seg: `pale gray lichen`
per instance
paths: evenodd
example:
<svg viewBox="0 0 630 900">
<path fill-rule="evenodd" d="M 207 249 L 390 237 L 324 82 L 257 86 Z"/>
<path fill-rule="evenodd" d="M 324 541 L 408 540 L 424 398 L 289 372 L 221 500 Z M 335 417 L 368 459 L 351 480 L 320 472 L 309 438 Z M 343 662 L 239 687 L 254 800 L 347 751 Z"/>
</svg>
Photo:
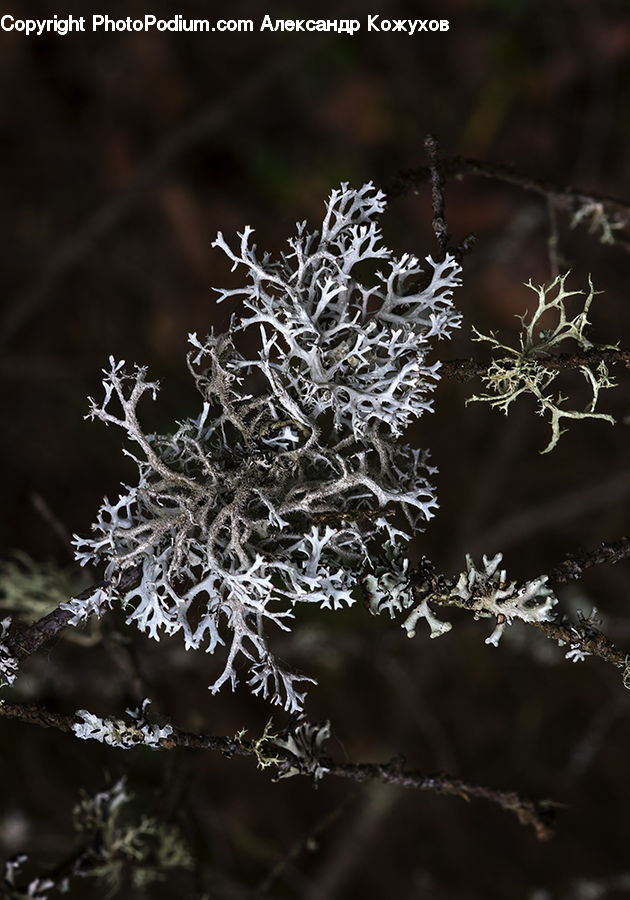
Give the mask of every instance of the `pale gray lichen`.
<svg viewBox="0 0 630 900">
<path fill-rule="evenodd" d="M 577 609 L 577 616 L 578 622 L 569 626 L 570 631 L 575 639 L 569 641 L 569 649 L 565 654 L 565 658 L 575 663 L 585 661 L 586 657 L 593 655 L 582 647 L 585 640 L 596 640 L 601 633 L 599 626 L 602 626 L 602 620 L 598 615 L 597 607 L 593 607 L 589 615 L 585 615 L 581 609 Z M 567 643 L 558 641 L 559 645 Z"/>
<path fill-rule="evenodd" d="M 109 718 L 104 719 L 86 710 L 78 710 L 75 715 L 83 721 L 74 723 L 73 730 L 77 738 L 98 740 L 111 746 L 126 749 L 142 745 L 154 748 L 159 747 L 161 741 L 169 737 L 173 732 L 172 726 L 168 725 L 161 727 L 146 721 L 145 712 L 150 700 L 145 699 L 139 708 L 125 710 L 131 721 Z"/>
<path fill-rule="evenodd" d="M 570 643 L 570 649 L 565 654 L 565 658 L 572 661 L 573 663 L 580 662 L 584 662 L 588 656 L 593 655 L 586 651 L 577 643 Z"/>
<path fill-rule="evenodd" d="M 466 558 L 466 571 L 461 573 L 456 584 L 451 592 L 450 598 L 460 598 L 464 607 L 473 611 L 475 619 L 491 617 L 497 617 L 497 624 L 491 635 L 486 639 L 486 643 L 497 646 L 506 626 L 518 619 L 528 623 L 550 621 L 553 608 L 558 602 L 552 590 L 545 585 L 548 580 L 547 574 L 528 581 L 519 586 L 513 581 L 508 583 L 506 570 L 499 569 L 503 554 L 499 553 L 490 559 L 483 555 L 483 568 L 478 568 L 468 554 Z"/>
<path fill-rule="evenodd" d="M 8 637 L 11 625 L 11 617 L 8 616 L 0 621 L 0 687 L 13 684 L 17 675 L 18 665 L 18 661 L 13 655 L 9 647 L 4 641 Z"/>
<path fill-rule="evenodd" d="M 475 619 L 497 617 L 496 627 L 485 643 L 497 645 L 506 627 L 516 619 L 531 623 L 551 620 L 553 608 L 558 600 L 546 584 L 548 576 L 544 575 L 519 585 L 513 581 L 508 583 L 506 571 L 498 569 L 503 557 L 500 553 L 491 559 L 484 556 L 482 567 L 478 567 L 469 555 L 466 556 L 466 569 L 453 579 L 442 578 L 440 588 L 432 589 L 420 585 L 414 590 L 408 571 L 408 561 L 399 553 L 393 553 L 389 548 L 375 576 L 363 580 L 370 611 L 376 614 L 386 610 L 393 616 L 411 609 L 401 625 L 413 638 L 418 620 L 425 619 L 430 627 L 432 637 L 438 637 L 452 629 L 451 623 L 440 620 L 429 604 L 458 606 L 471 611 Z"/>
<path fill-rule="evenodd" d="M 181 631 L 187 648 L 228 646 L 225 668 L 210 688 L 216 693 L 227 681 L 236 686 L 238 657 L 248 659 L 251 690 L 292 711 L 301 709 L 304 695 L 295 685 L 312 680 L 284 671 L 268 647 L 265 625 L 287 630 L 295 603 L 306 602 L 334 609 L 353 603 L 356 573 L 370 567 L 372 539 L 405 540 L 432 516 L 437 505 L 427 453 L 396 441 L 406 425 L 431 407 L 430 393 L 438 380 L 439 362 L 426 362 L 435 340 L 448 337 L 461 320 L 451 301 L 461 268 L 452 255 L 422 264 L 409 253 L 397 258 L 384 246 L 376 220 L 385 208 L 384 195 L 369 184 L 356 191 L 345 185 L 331 194 L 320 231 L 308 232 L 303 222 L 278 260 L 257 252 L 248 226 L 233 251 L 220 233 L 215 243 L 248 278 L 244 287 L 219 291 L 219 300 L 238 299 L 246 314 L 232 318 L 229 334 L 190 335 L 189 367 L 203 400 L 198 416 L 181 421 L 173 434 L 145 434 L 137 418 L 137 403 L 146 394 L 155 397 L 158 387 L 139 366 L 130 372 L 112 358 L 105 373 L 103 402 L 91 401 L 90 416 L 124 429 L 135 451 L 125 451 L 139 468 L 139 482 L 100 509 L 92 538 L 75 538 L 79 562 L 104 563 L 108 586 L 89 599 L 69 601 L 75 624 L 121 600 L 117 584 L 126 568 L 141 567 L 140 584 L 120 592 L 130 621 L 155 639 Z M 409 534 L 394 527 L 384 513 L 398 507 L 408 522 Z M 243 333 L 260 344 L 258 353 L 246 357 L 237 346 Z M 384 267 L 371 277 L 360 274 L 377 265 Z"/>
<path fill-rule="evenodd" d="M 20 854 L 4 862 L 4 878 L 3 883 L 0 887 L 0 895 L 7 900 L 48 900 L 50 890 L 55 888 L 55 882 L 48 878 L 33 878 L 23 889 L 16 885 L 16 879 L 28 857 L 24 854 Z"/>
<path fill-rule="evenodd" d="M 374 574 L 370 573 L 364 580 L 363 584 L 368 598 L 368 608 L 372 614 L 379 614 L 385 610 L 389 612 L 391 618 L 413 607 L 400 626 L 406 630 L 408 638 L 413 638 L 416 633 L 416 625 L 420 619 L 425 619 L 430 628 L 430 638 L 436 638 L 449 631 L 452 627 L 450 623 L 441 621 L 432 610 L 426 597 L 416 604 L 411 584 L 409 572 L 409 562 L 398 545 L 388 542 L 384 546 L 380 561 L 374 564 Z"/>
<path fill-rule="evenodd" d="M 593 200 L 592 198 L 583 198 L 581 203 L 571 218 L 570 227 L 574 229 L 581 224 L 588 224 L 588 233 L 599 237 L 600 243 L 611 245 L 616 242 L 615 232 L 623 230 L 628 224 L 628 217 L 619 211 L 611 213 L 605 202 Z"/>
<path fill-rule="evenodd" d="M 520 317 L 524 329 L 519 336 L 520 347 L 516 349 L 500 342 L 494 332 L 484 335 L 474 328 L 475 340 L 489 342 L 498 355 L 481 378 L 488 393 L 471 396 L 467 402 L 478 401 L 486 402 L 507 414 L 511 403 L 519 396 L 529 393 L 536 399 L 538 415 L 549 416 L 552 433 L 550 441 L 541 453 L 547 453 L 555 447 L 564 431 L 560 426 L 561 419 L 600 419 L 615 424 L 612 416 L 595 411 L 601 390 L 615 386 L 603 361 L 595 367 L 584 362 L 579 368 L 591 392 L 591 398 L 584 410 L 574 410 L 563 405 L 567 398 L 560 393 L 554 397 L 550 389 L 560 370 L 546 366 L 545 361 L 553 361 L 553 352 L 567 340 L 574 341 L 581 350 L 599 349 L 586 337 L 587 315 L 596 292 L 589 277 L 589 290 L 581 311 L 571 319 L 567 314 L 566 301 L 572 296 L 583 295 L 583 291 L 570 291 L 564 286 L 569 273 L 556 278 L 546 286 L 535 286 L 530 282 L 526 285 L 537 294 L 538 305 L 528 322 L 526 313 Z M 542 317 L 551 312 L 558 318 L 554 326 L 542 328 Z"/>
<path fill-rule="evenodd" d="M 71 867 L 64 865 L 66 874 L 60 876 L 54 872 L 48 877 L 33 879 L 23 888 L 16 885 L 16 878 L 27 859 L 27 855 L 21 854 L 7 861 L 4 866 L 4 881 L 0 886 L 0 896 L 9 900 L 47 900 L 50 891 L 55 890 L 55 895 L 68 893 L 75 878 L 98 880 L 99 887 L 98 896 L 114 897 L 126 883 L 135 889 L 144 890 L 156 882 L 165 880 L 173 869 L 189 869 L 193 867 L 192 855 L 178 828 L 145 814 L 139 815 L 133 804 L 133 795 L 127 792 L 124 776 L 108 789 L 92 795 L 83 792 L 80 800 L 73 810 L 74 829 L 81 838 L 81 849 L 72 861 Z M 102 885 L 108 889 L 103 895 Z"/>
<path fill-rule="evenodd" d="M 314 725 L 298 719 L 290 723 L 285 732 L 284 736 L 274 736 L 270 742 L 281 748 L 288 751 L 292 754 L 294 761 L 285 761 L 280 765 L 276 778 L 281 779 L 300 774 L 308 774 L 316 781 L 320 780 L 329 770 L 320 760 L 323 743 L 330 738 L 330 722 Z"/>
</svg>

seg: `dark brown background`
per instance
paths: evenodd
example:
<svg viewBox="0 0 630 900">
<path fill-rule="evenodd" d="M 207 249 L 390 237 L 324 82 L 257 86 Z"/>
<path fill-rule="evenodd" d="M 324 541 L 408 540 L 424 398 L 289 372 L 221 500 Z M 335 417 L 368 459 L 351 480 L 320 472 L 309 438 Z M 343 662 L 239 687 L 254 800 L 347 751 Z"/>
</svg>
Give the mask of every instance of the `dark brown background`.
<svg viewBox="0 0 630 900">
<path fill-rule="evenodd" d="M 334 4 L 332 15 L 361 18 L 360 34 L 109 34 L 30 37 L 0 33 L 2 285 L 0 328 L 0 462 L 3 479 L 0 550 L 24 549 L 36 559 L 69 564 L 68 550 L 32 502 L 38 494 L 68 531 L 87 532 L 101 498 L 134 473 L 120 453 L 120 435 L 82 418 L 109 354 L 147 365 L 164 386 L 157 403 L 144 409 L 149 429 L 163 429 L 195 410 L 196 398 L 184 362 L 187 332 L 226 327 L 230 310 L 215 306 L 211 286 L 230 282 L 226 260 L 209 246 L 219 228 L 228 236 L 247 223 L 256 227 L 260 245 L 278 252 L 299 218 L 316 224 L 329 190 L 340 182 L 387 184 L 400 170 L 423 163 L 424 133 L 438 133 L 444 151 L 514 164 L 538 176 L 630 199 L 630 18 L 626 2 L 452 0 L 369 9 L 393 17 L 450 18 L 448 34 L 366 34 L 367 13 L 348 3 Z M 294 641 L 276 644 L 286 658 L 320 680 L 306 707 L 310 719 L 330 718 L 337 738 L 330 750 L 360 762 L 404 754 L 411 765 L 563 802 L 557 839 L 542 846 L 506 814 L 484 804 L 324 781 L 318 791 L 295 779 L 275 786 L 249 762 L 191 754 L 122 753 L 14 723 L 2 723 L 0 836 L 5 854 L 26 849 L 39 872 L 72 849 L 71 809 L 80 788 L 101 789 L 105 773 L 130 772 L 131 785 L 185 828 L 215 897 L 245 897 L 298 840 L 347 798 L 341 813 L 283 873 L 270 897 L 533 898 L 536 887 L 573 897 L 572 879 L 628 872 L 628 698 L 617 673 L 594 661 L 572 666 L 554 648 L 544 663 L 538 643 L 505 639 L 498 651 L 483 644 L 489 625 L 457 617 L 453 632 L 434 643 L 423 632 L 410 642 L 393 622 L 371 620 L 358 607 L 343 614 L 298 615 Z M 479 385 L 442 384 L 436 393 L 436 413 L 411 429 L 409 440 L 433 450 L 441 510 L 416 546 L 449 572 L 461 567 L 463 555 L 502 552 L 512 577 L 534 577 L 575 549 L 628 533 L 628 378 L 619 372 L 620 388 L 602 400 L 619 424 L 576 423 L 551 456 L 540 456 L 547 430 L 525 400 L 507 417 L 464 401 Z M 480 237 L 456 301 L 467 323 L 443 356 L 484 355 L 470 340 L 470 323 L 516 337 L 515 315 L 533 303 L 522 282 L 548 280 L 547 213 L 542 199 L 516 188 L 468 177 L 447 187 L 448 222 L 457 239 L 472 229 Z M 206 690 L 214 660 L 126 631 L 157 711 L 180 726 L 213 733 L 260 732 L 269 711 L 244 690 L 212 699 Z M 135 698 L 131 678 L 110 635 L 105 646 L 85 649 L 61 640 L 31 661 L 17 694 L 66 712 L 85 706 L 100 714 L 119 713 Z M 602 295 L 592 310 L 596 339 L 630 346 L 629 255 L 561 222 L 561 248 L 579 288 L 590 271 Z M 630 647 L 627 564 L 602 568 L 560 598 L 570 608 L 600 607 L 612 638 Z M 388 240 L 398 251 L 432 252 L 429 195 L 424 191 L 392 201 L 384 223 Z M 109 14 L 202 17 L 308 17 L 316 6 L 232 4 L 229 9 L 182 3 L 176 8 L 156 3 L 109 4 Z M 79 5 L 13 4 L 16 18 L 83 12 Z M 193 896 L 194 882 L 182 876 L 150 896 Z"/>
</svg>

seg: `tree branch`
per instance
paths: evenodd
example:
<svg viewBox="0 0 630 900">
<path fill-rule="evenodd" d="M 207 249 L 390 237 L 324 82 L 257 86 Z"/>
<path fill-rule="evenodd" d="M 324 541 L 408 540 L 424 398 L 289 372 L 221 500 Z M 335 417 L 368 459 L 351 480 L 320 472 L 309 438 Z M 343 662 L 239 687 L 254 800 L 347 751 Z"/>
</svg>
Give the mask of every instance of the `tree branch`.
<svg viewBox="0 0 630 900">
<path fill-rule="evenodd" d="M 328 756 L 317 757 L 318 764 L 328 770 L 327 774 L 361 783 L 376 781 L 401 787 L 460 797 L 468 801 L 473 798 L 487 800 L 516 815 L 521 824 L 533 827 L 539 840 L 546 840 L 553 836 L 556 804 L 549 800 L 533 801 L 524 799 L 514 792 L 507 792 L 468 782 L 442 773 L 431 775 L 404 769 L 404 758 L 398 757 L 387 763 L 337 763 Z M 217 750 L 227 757 L 238 755 L 261 758 L 261 753 L 277 760 L 280 765 L 285 762 L 297 768 L 301 762 L 287 749 L 270 740 L 254 741 L 224 736 L 207 736 L 190 733 L 173 728 L 172 734 L 158 742 L 156 749 L 169 750 L 179 747 L 202 750 Z M 71 716 L 53 712 L 42 707 L 0 700 L 0 715 L 68 733 L 74 733 L 75 719 Z"/>
<path fill-rule="evenodd" d="M 581 551 L 570 553 L 564 561 L 549 571 L 550 582 L 563 583 L 579 579 L 585 570 L 604 563 L 616 563 L 630 556 L 630 538 L 624 536 L 619 540 L 612 542 L 603 541 L 594 551 Z"/>
<path fill-rule="evenodd" d="M 630 202 L 621 201 L 613 197 L 595 192 L 586 192 L 571 185 L 562 185 L 526 174 L 509 165 L 482 161 L 459 156 L 443 157 L 440 166 L 443 178 L 457 178 L 467 175 L 474 175 L 511 184 L 544 197 L 553 197 L 557 206 L 575 212 L 586 203 L 601 203 L 605 210 L 612 215 L 620 213 L 630 215 Z M 405 194 L 432 180 L 431 166 L 421 166 L 403 171 L 391 181 L 388 191 L 389 198 Z"/>
<path fill-rule="evenodd" d="M 28 627 L 22 628 L 13 622 L 9 637 L 6 642 L 9 652 L 19 662 L 24 660 L 66 627 L 73 616 L 72 612 L 58 607 Z M 123 571 L 117 586 L 122 591 L 127 590 L 139 582 L 141 575 L 141 566 L 135 566 Z M 76 595 L 76 599 L 88 599 L 100 588 L 105 588 L 111 583 L 107 581 L 101 581 L 87 588 L 81 593 Z"/>
<path fill-rule="evenodd" d="M 630 686 L 630 654 L 615 647 L 614 643 L 596 628 L 593 622 L 584 618 L 573 624 L 565 615 L 546 621 L 526 621 L 525 624 L 534 626 L 548 638 L 567 646 L 571 650 L 577 649 L 588 655 L 595 656 L 623 671 L 624 686 Z M 615 563 L 630 557 L 630 539 L 625 537 L 615 542 L 603 542 L 595 550 L 574 553 L 547 573 L 549 582 L 559 584 L 578 579 L 586 569 L 608 562 Z M 474 609 L 475 597 L 466 602 L 452 592 L 457 579 L 436 571 L 430 560 L 423 558 L 411 577 L 411 588 L 418 604 L 426 600 L 438 606 L 449 606 Z"/>
<path fill-rule="evenodd" d="M 573 353 L 565 353 L 554 356 L 541 356 L 536 358 L 545 368 L 554 369 L 578 369 L 584 365 L 596 365 L 602 362 L 613 364 L 622 363 L 630 369 L 630 351 L 619 349 L 595 349 Z M 459 382 L 464 382 L 483 375 L 487 372 L 488 364 L 480 362 L 470 358 L 461 358 L 442 361 L 440 369 L 441 377 L 451 378 Z"/>
</svg>

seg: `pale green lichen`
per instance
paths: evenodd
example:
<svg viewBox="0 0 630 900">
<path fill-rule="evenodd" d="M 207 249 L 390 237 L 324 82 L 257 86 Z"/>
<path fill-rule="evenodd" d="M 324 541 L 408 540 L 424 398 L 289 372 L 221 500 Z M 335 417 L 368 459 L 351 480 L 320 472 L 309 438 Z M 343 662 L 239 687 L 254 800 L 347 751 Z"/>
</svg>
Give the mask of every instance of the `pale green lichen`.
<svg viewBox="0 0 630 900">
<path fill-rule="evenodd" d="M 123 777 L 106 790 L 90 795 L 82 791 L 80 801 L 73 809 L 73 825 L 81 840 L 81 849 L 73 860 L 71 866 L 65 865 L 65 874 L 61 874 L 61 867 L 45 877 L 37 877 L 22 885 L 16 883 L 16 876 L 22 876 L 21 870 L 28 858 L 23 853 L 4 863 L 4 879 L 0 879 L 0 896 L 9 900 L 48 900 L 51 890 L 55 896 L 68 893 L 75 879 L 94 879 L 99 887 L 93 886 L 99 897 L 123 896 L 122 890 L 126 887 L 142 891 L 167 878 L 173 869 L 193 869 L 194 861 L 186 842 L 178 828 L 145 814 L 139 814 L 132 801 L 134 796 L 126 791 L 126 781 Z"/>
<path fill-rule="evenodd" d="M 17 616 L 26 624 L 30 624 L 49 613 L 65 601 L 77 591 L 76 578 L 66 570 L 51 562 L 37 562 L 21 551 L 14 551 L 10 557 L 0 561 L 0 608 Z"/>
<path fill-rule="evenodd" d="M 280 757 L 269 755 L 266 751 L 266 746 L 274 742 L 278 735 L 272 731 L 272 719 L 270 718 L 266 724 L 260 737 L 251 741 L 244 739 L 248 729 L 241 729 L 235 734 L 234 739 L 239 746 L 253 753 L 256 758 L 258 769 L 264 769 L 270 766 L 278 766 L 283 762 Z"/>
<path fill-rule="evenodd" d="M 486 402 L 507 414 L 511 403 L 522 394 L 530 394 L 537 400 L 539 415 L 549 417 L 552 433 L 550 441 L 541 453 L 547 453 L 555 447 L 564 431 L 560 426 L 561 419 L 600 419 L 614 424 L 613 416 L 595 411 L 600 390 L 616 386 L 602 360 L 595 369 L 588 361 L 579 366 L 591 392 L 591 399 L 583 410 L 570 409 L 563 405 L 568 399 L 559 392 L 554 398 L 550 388 L 559 374 L 559 368 L 551 368 L 544 363 L 552 361 L 557 348 L 566 341 L 574 341 L 582 351 L 609 349 L 618 349 L 608 345 L 604 347 L 594 345 L 586 335 L 589 308 L 596 293 L 589 277 L 589 290 L 581 311 L 572 318 L 567 314 L 566 301 L 573 296 L 585 295 L 583 291 L 570 291 L 564 286 L 569 273 L 556 277 L 549 285 L 535 286 L 531 281 L 525 285 L 537 294 L 538 305 L 528 322 L 527 313 L 520 317 L 523 327 L 519 339 L 520 347 L 516 349 L 500 342 L 493 331 L 486 336 L 473 327 L 477 341 L 489 342 L 499 357 L 492 362 L 481 379 L 488 393 L 471 396 L 467 402 L 478 401 Z M 542 318 L 549 313 L 555 314 L 558 321 L 551 327 L 542 328 Z"/>
<path fill-rule="evenodd" d="M 26 553 L 16 550 L 0 562 L 0 610 L 10 613 L 13 619 L 29 625 L 47 615 L 80 591 L 82 578 L 72 569 L 62 567 L 53 562 L 42 562 L 34 560 Z M 88 624 L 87 629 L 81 632 L 73 629 L 64 629 L 60 635 L 63 639 L 85 646 L 90 646 L 100 641 L 100 624 L 94 617 Z"/>
<path fill-rule="evenodd" d="M 121 778 L 110 790 L 97 793 L 93 796 L 84 795 L 74 810 L 74 827 L 89 842 L 83 865 L 78 868 L 77 875 L 101 879 L 109 888 L 109 897 L 117 892 L 128 876 L 134 888 L 143 889 L 155 882 L 163 880 L 172 868 L 192 868 L 193 859 L 178 829 L 149 816 L 134 817 L 130 804 L 134 796 L 126 792 L 125 778 Z"/>
<path fill-rule="evenodd" d="M 235 734 L 234 739 L 238 746 L 246 752 L 251 753 L 256 757 L 258 768 L 263 769 L 274 765 L 278 770 L 273 780 L 284 779 L 298 774 L 309 775 L 317 782 L 329 769 L 321 763 L 320 758 L 323 743 L 330 738 L 330 723 L 311 725 L 300 716 L 294 714 L 281 734 L 272 732 L 272 718 L 267 722 L 261 736 L 253 740 L 245 739 L 246 729 L 241 729 Z M 273 755 L 269 749 L 274 746 L 288 752 L 291 757 Z"/>
</svg>

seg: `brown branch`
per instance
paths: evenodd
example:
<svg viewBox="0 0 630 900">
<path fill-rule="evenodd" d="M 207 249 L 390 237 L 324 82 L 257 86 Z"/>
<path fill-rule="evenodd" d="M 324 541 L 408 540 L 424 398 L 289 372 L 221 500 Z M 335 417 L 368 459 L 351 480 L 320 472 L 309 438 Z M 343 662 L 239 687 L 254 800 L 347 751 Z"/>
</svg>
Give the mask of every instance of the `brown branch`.
<svg viewBox="0 0 630 900">
<path fill-rule="evenodd" d="M 572 553 L 561 563 L 548 572 L 549 581 L 557 584 L 579 579 L 586 569 L 608 562 L 615 563 L 630 556 L 630 538 L 624 537 L 614 542 L 603 542 L 595 550 Z M 72 616 L 71 612 L 57 608 L 30 626 L 14 634 L 13 629 L 6 643 L 11 655 L 20 663 L 67 626 Z M 627 666 L 627 654 L 619 650 L 603 635 L 579 641 L 570 624 L 558 621 L 553 623 L 535 623 L 550 639 L 576 643 L 585 651 L 619 667 Z M 414 576 L 413 586 L 419 597 L 428 596 L 440 605 L 460 605 L 449 598 L 449 576 L 436 574 L 429 560 L 424 560 L 418 572 Z M 141 567 L 137 566 L 124 570 L 116 587 L 124 591 L 137 584 L 141 576 Z M 78 599 L 89 598 L 97 589 L 108 585 L 106 581 L 95 584 L 78 595 Z"/>
<path fill-rule="evenodd" d="M 433 213 L 432 227 L 443 259 L 449 251 L 459 263 L 473 248 L 477 238 L 474 234 L 470 232 L 456 247 L 449 247 L 450 236 L 445 213 L 445 200 L 443 187 L 445 180 L 442 170 L 442 162 L 439 158 L 439 145 L 435 136 L 430 134 L 425 137 L 424 145 L 429 164 L 428 171 L 431 184 L 432 209 Z"/>
<path fill-rule="evenodd" d="M 556 622 L 534 622 L 529 623 L 541 631 L 548 638 L 554 641 L 560 642 L 564 645 L 577 647 L 585 653 L 599 658 L 608 663 L 625 670 L 628 664 L 629 657 L 627 653 L 616 648 L 613 642 L 602 633 L 586 634 L 581 633 L 581 624 L 573 625 L 567 624 L 562 621 Z"/>
<path fill-rule="evenodd" d="M 630 202 L 621 201 L 616 198 L 594 192 L 586 192 L 571 185 L 561 185 L 523 173 L 512 166 L 476 160 L 459 156 L 452 156 L 441 159 L 441 173 L 444 178 L 455 178 L 467 175 L 474 175 L 511 184 L 546 197 L 553 197 L 557 206 L 574 212 L 586 203 L 601 203 L 609 214 L 620 213 L 630 215 Z M 432 180 L 431 167 L 421 166 L 401 173 L 392 180 L 388 192 L 390 197 L 400 196 Z"/>
<path fill-rule="evenodd" d="M 539 840 L 546 840 L 553 836 L 556 804 L 550 801 L 531 801 L 521 798 L 517 793 L 498 790 L 451 777 L 443 773 L 432 775 L 405 770 L 403 758 L 398 757 L 387 763 L 337 763 L 329 757 L 318 757 L 318 763 L 328 769 L 328 774 L 361 783 L 374 781 L 406 788 L 433 792 L 444 795 L 457 796 L 469 801 L 473 798 L 487 800 L 516 815 L 521 824 L 533 827 Z M 203 750 L 217 750 L 229 757 L 239 755 L 260 758 L 262 753 L 299 769 L 300 761 L 288 750 L 270 741 L 250 741 L 224 736 L 207 736 L 190 733 L 174 728 L 170 736 L 161 740 L 155 749 L 168 750 L 178 747 Z M 43 727 L 51 727 L 66 733 L 73 733 L 75 719 L 71 716 L 53 712 L 41 707 L 0 700 L 0 716 L 16 719 Z"/>
<path fill-rule="evenodd" d="M 542 632 L 547 638 L 600 659 L 623 670 L 624 684 L 630 680 L 630 654 L 616 647 L 612 641 L 597 629 L 593 623 L 585 619 L 572 623 L 564 616 L 546 621 L 533 621 L 525 623 L 532 625 Z M 436 605 L 472 609 L 481 601 L 473 595 L 469 600 L 465 601 L 452 593 L 458 576 L 453 577 L 437 572 L 430 560 L 423 558 L 411 576 L 411 588 L 417 602 L 428 600 Z M 625 537 L 615 542 L 603 542 L 595 551 L 572 554 L 562 563 L 548 572 L 548 580 L 552 583 L 563 583 L 579 578 L 586 569 L 608 562 L 614 563 L 630 557 L 630 539 Z"/>
<path fill-rule="evenodd" d="M 579 579 L 585 570 L 604 563 L 615 563 L 630 557 L 630 538 L 625 537 L 613 542 L 602 542 L 594 551 L 583 551 L 569 554 L 563 562 L 549 571 L 549 581 L 557 583 L 564 583 Z"/>
<path fill-rule="evenodd" d="M 483 799 L 494 803 L 506 810 L 516 814 L 521 824 L 533 826 L 539 840 L 546 840 L 553 836 L 556 804 L 551 801 L 526 801 L 514 792 L 505 792 L 470 783 L 444 774 L 428 775 L 403 770 L 399 758 L 385 764 L 335 764 L 326 759 L 321 759 L 322 764 L 327 766 L 330 770 L 329 774 L 350 779 L 359 783 L 376 780 L 385 783 L 416 790 L 427 790 L 444 795 L 458 796 L 468 801 L 472 798 Z"/>
<path fill-rule="evenodd" d="M 541 355 L 537 357 L 538 361 L 547 368 L 554 369 L 576 369 L 584 365 L 596 365 L 601 362 L 612 364 L 622 363 L 630 369 L 630 351 L 619 349 L 600 349 L 596 348 L 588 351 L 572 353 L 565 353 L 554 356 Z M 451 378 L 456 381 L 463 382 L 485 375 L 489 365 L 469 358 L 443 360 L 439 371 L 442 377 Z"/>
<path fill-rule="evenodd" d="M 438 142 L 434 135 L 428 134 L 425 139 L 424 144 L 426 154 L 429 161 L 429 166 L 433 215 L 432 227 L 443 257 L 446 253 L 450 238 L 445 216 L 445 202 L 443 190 L 444 179 L 441 170 L 441 166 L 438 158 L 439 150 Z"/>
<path fill-rule="evenodd" d="M 67 626 L 74 613 L 58 607 L 51 612 L 26 628 L 20 628 L 19 623 L 13 625 L 6 643 L 10 654 L 20 663 L 50 640 Z M 140 580 L 141 572 L 141 567 L 136 566 L 123 571 L 117 584 L 117 589 L 124 591 L 132 587 Z M 97 590 L 108 586 L 110 582 L 104 581 L 95 584 L 76 595 L 75 599 L 81 600 L 90 598 Z"/>
</svg>

